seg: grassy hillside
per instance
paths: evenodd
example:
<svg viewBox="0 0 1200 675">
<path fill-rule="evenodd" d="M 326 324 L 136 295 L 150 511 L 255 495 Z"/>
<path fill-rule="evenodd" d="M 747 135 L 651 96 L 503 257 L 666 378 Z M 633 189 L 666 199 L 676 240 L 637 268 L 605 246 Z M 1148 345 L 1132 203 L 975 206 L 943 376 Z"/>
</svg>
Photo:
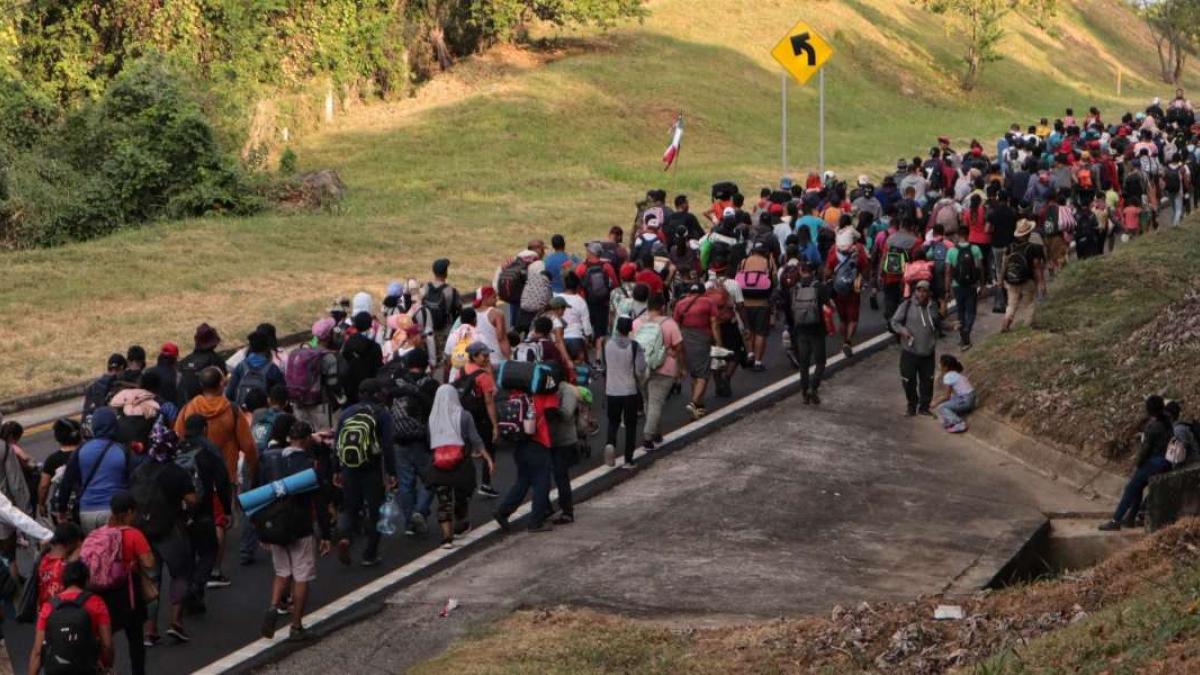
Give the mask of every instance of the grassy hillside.
<svg viewBox="0 0 1200 675">
<path fill-rule="evenodd" d="M 834 608 L 829 617 L 778 620 L 714 628 L 698 628 L 632 620 L 585 610 L 559 609 L 522 611 L 491 626 L 481 628 L 440 656 L 412 669 L 418 675 L 482 675 L 532 673 L 584 675 L 615 673 L 894 673 L 908 675 L 949 672 L 978 675 L 1015 675 L 1027 673 L 1194 673 L 1200 650 L 1200 548 L 1200 523 L 1193 518 L 1161 531 L 1089 570 L 967 598 L 925 597 L 906 604 L 865 603 L 853 609 Z M 934 621 L 934 608 L 942 602 L 962 605 L 966 620 Z"/>
<path fill-rule="evenodd" d="M 1032 327 L 993 337 L 971 355 L 970 366 L 983 395 L 983 405 L 1038 436 L 1055 441 L 1086 460 L 1099 464 L 1128 460 L 1134 452 L 1145 396 L 1155 393 L 1184 401 L 1187 420 L 1197 416 L 1200 393 L 1200 279 L 1196 275 L 1195 255 L 1200 249 L 1200 219 L 1192 217 L 1179 227 L 1139 238 L 1108 256 L 1070 265 L 1051 288 L 1046 303 L 1038 307 Z"/>
<path fill-rule="evenodd" d="M 333 296 L 365 288 L 379 293 L 389 278 L 424 277 L 432 257 L 451 256 L 453 279 L 465 288 L 486 278 L 496 261 L 529 237 L 563 232 L 574 247 L 633 217 L 633 201 L 650 186 L 700 195 L 716 179 L 733 178 L 747 189 L 779 178 L 779 72 L 767 52 L 797 18 L 807 18 L 837 49 L 828 74 L 828 160 L 843 174 L 879 173 L 898 157 L 926 151 L 934 135 L 993 140 L 1008 124 L 1095 104 L 1112 117 L 1169 90 L 1152 80 L 1158 66 L 1147 35 L 1117 0 L 1064 1 L 1054 37 L 1015 17 L 1010 20 L 1006 60 L 988 66 L 975 93 L 958 92 L 959 41 L 938 18 L 896 0 L 842 0 L 793 4 L 729 0 L 657 0 L 646 23 L 603 35 L 568 35 L 547 52 L 501 49 L 464 64 L 405 102 L 353 109 L 328 127 L 296 142 L 301 168 L 336 167 L 352 191 L 343 213 L 169 222 L 62 249 L 0 254 L 5 280 L 0 291 L 0 399 L 94 375 L 106 354 L 135 341 L 151 347 L 167 337 L 187 343 L 194 324 L 206 319 L 236 338 L 265 318 L 290 331 L 309 324 Z M 791 90 L 791 166 L 808 169 L 816 162 L 815 87 Z M 680 168 L 664 176 L 658 160 L 676 111 L 685 110 L 689 124 Z M 1125 68 L 1123 98 L 1115 97 L 1116 63 Z"/>
</svg>

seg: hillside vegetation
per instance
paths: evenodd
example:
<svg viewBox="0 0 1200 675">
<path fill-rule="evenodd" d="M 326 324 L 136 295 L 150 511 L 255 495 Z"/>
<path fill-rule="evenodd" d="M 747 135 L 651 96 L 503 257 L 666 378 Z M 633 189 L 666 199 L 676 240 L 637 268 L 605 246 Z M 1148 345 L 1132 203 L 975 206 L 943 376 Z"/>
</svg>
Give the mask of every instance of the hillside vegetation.
<svg viewBox="0 0 1200 675">
<path fill-rule="evenodd" d="M 1141 429 L 1144 396 L 1155 393 L 1184 401 L 1186 418 L 1196 417 L 1200 393 L 1200 281 L 1194 260 L 1200 248 L 1200 218 L 1190 217 L 1180 227 L 1151 234 L 1120 247 L 1111 255 L 1071 264 L 1051 288 L 1046 302 L 1037 308 L 1032 326 L 989 339 L 970 359 L 986 407 L 1037 436 L 1060 444 L 1068 451 L 1097 465 L 1120 463 L 1136 454 L 1136 435 Z"/>
<path fill-rule="evenodd" d="M 1151 96 L 1167 94 L 1155 80 L 1157 57 L 1139 21 L 1117 0 L 1064 1 L 1050 33 L 1012 15 L 1006 20 L 1005 59 L 987 65 L 974 91 L 964 95 L 957 86 L 962 66 L 960 41 L 939 18 L 908 3 L 889 0 L 843 0 L 794 4 L 732 1 L 655 0 L 643 24 L 624 25 L 611 33 L 534 31 L 551 40 L 529 49 L 500 48 L 460 63 L 404 100 L 352 107 L 331 124 L 293 137 L 300 169 L 335 167 L 351 190 L 341 214 L 264 215 L 163 222 L 91 242 L 1 254 L 6 279 L 0 290 L 0 398 L 70 382 L 94 374 L 106 354 L 134 342 L 154 347 L 165 338 L 188 344 L 193 326 L 205 319 L 236 338 L 264 318 L 275 321 L 284 332 L 308 325 L 333 296 L 365 288 L 379 292 L 389 278 L 425 277 L 430 260 L 443 254 L 453 259 L 452 279 L 465 288 L 487 278 L 496 262 L 530 237 L 564 232 L 573 249 L 613 225 L 631 222 L 634 200 L 650 186 L 700 196 L 716 179 L 733 178 L 747 189 L 779 180 L 779 71 L 768 50 L 798 18 L 808 19 L 837 49 L 828 71 L 828 160 L 842 174 L 879 174 L 899 157 L 924 152 L 936 134 L 991 141 L 1009 124 L 1096 104 L 1109 116 L 1143 107 Z M 790 166 L 808 169 L 816 162 L 816 87 L 791 88 Z M 672 119 L 681 109 L 689 123 L 679 168 L 664 176 L 658 163 Z M 1115 90 L 1118 67 L 1124 72 L 1122 97 Z"/>
</svg>

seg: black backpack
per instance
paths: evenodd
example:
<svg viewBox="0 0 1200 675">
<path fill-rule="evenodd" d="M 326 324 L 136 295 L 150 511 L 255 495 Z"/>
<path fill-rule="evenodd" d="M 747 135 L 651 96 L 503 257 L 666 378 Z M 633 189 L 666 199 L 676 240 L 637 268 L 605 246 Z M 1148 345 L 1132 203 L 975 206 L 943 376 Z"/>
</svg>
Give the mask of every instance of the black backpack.
<svg viewBox="0 0 1200 675">
<path fill-rule="evenodd" d="M 422 301 L 423 308 L 428 309 L 433 330 L 443 330 L 449 322 L 451 298 L 447 297 L 450 287 L 447 283 L 437 287 L 431 283 L 427 283 Z"/>
<path fill-rule="evenodd" d="M 596 263 L 588 266 L 585 271 L 585 286 L 588 300 L 594 303 L 603 302 L 607 303 L 612 289 L 611 280 L 605 271 L 603 263 Z"/>
<path fill-rule="evenodd" d="M 1170 194 L 1176 194 L 1180 192 L 1182 188 L 1182 174 L 1180 169 L 1168 167 L 1164 174 L 1166 192 Z"/>
<path fill-rule="evenodd" d="M 149 540 L 154 541 L 160 540 L 171 532 L 178 522 L 179 516 L 179 505 L 170 502 L 158 479 L 159 475 L 167 465 L 154 462 L 147 462 L 138 467 L 133 474 L 131 482 L 131 493 L 138 507 L 136 527 L 144 533 Z"/>
<path fill-rule="evenodd" d="M 83 416 L 85 419 L 93 413 L 96 409 L 107 405 L 112 393 L 113 386 L 118 379 L 111 375 L 105 374 L 90 384 L 85 390 L 84 397 Z"/>
<path fill-rule="evenodd" d="M 312 513 L 305 505 L 302 495 L 289 495 L 275 500 L 255 513 L 250 518 L 260 541 L 270 544 L 288 545 L 312 532 Z M 304 454 L 293 454 L 285 457 L 281 452 L 272 451 L 263 455 L 263 474 L 268 481 L 279 480 L 303 471 L 311 467 L 311 461 Z"/>
<path fill-rule="evenodd" d="M 42 646 L 42 665 L 46 675 L 72 675 L 95 672 L 99 657 L 99 644 L 93 632 L 92 621 L 84 606 L 92 594 L 84 590 L 74 599 L 53 598 L 50 602 L 52 608 L 47 620 L 44 642 Z"/>
<path fill-rule="evenodd" d="M 248 361 L 243 361 L 244 367 L 235 394 L 235 403 L 238 408 L 243 408 L 247 397 L 253 390 L 260 390 L 265 396 L 268 390 L 267 373 L 273 362 L 267 361 L 263 366 L 256 368 L 250 365 Z"/>
<path fill-rule="evenodd" d="M 1033 278 L 1033 272 L 1028 252 L 1029 244 L 1014 245 L 1010 250 L 1005 260 L 1004 281 L 1009 284 L 1018 285 L 1025 283 Z"/>
<path fill-rule="evenodd" d="M 474 420 L 479 421 L 487 418 L 486 400 L 479 392 L 476 382 L 483 369 L 468 374 L 461 372 L 454 385 L 458 392 L 461 404 L 464 410 L 470 414 Z"/>
<path fill-rule="evenodd" d="M 394 381 L 391 402 L 389 409 L 395 428 L 395 436 L 398 441 L 405 442 L 414 442 L 423 440 L 428 437 L 428 405 L 421 391 L 419 384 L 409 382 L 405 380 Z"/>
<path fill-rule="evenodd" d="M 967 287 L 977 285 L 980 279 L 979 261 L 976 260 L 974 255 L 971 250 L 972 246 L 958 247 L 958 252 L 957 259 L 954 271 L 954 280 L 958 283 L 960 287 Z"/>
<path fill-rule="evenodd" d="M 924 162 L 922 169 L 927 181 L 929 191 L 941 191 L 943 187 L 943 175 L 941 161 L 930 159 Z"/>
</svg>

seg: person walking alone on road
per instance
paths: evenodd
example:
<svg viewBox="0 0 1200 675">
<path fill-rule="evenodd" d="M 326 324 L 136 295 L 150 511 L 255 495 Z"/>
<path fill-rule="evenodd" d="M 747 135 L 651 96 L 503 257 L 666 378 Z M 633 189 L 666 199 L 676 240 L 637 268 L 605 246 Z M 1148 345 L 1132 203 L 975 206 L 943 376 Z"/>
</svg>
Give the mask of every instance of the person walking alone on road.
<svg viewBox="0 0 1200 675">
<path fill-rule="evenodd" d="M 930 408 L 935 367 L 936 343 L 941 334 L 941 320 L 936 309 L 936 304 L 931 301 L 931 284 L 925 280 L 917 283 L 912 297 L 902 302 L 891 319 L 892 330 L 900 337 L 903 346 L 900 361 L 900 371 L 907 402 L 906 415 L 911 416 L 918 414 L 934 416 Z"/>
</svg>

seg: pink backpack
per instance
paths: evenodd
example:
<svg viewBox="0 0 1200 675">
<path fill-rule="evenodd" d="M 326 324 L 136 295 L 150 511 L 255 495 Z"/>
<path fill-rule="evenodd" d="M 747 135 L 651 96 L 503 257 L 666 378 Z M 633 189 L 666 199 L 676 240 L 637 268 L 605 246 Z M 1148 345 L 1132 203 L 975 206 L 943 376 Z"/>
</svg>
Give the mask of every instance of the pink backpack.
<svg viewBox="0 0 1200 675">
<path fill-rule="evenodd" d="M 122 527 L 103 526 L 87 535 L 80 550 L 80 557 L 90 572 L 89 588 L 98 591 L 111 590 L 129 582 L 130 572 L 124 562 L 122 555 Z"/>
<path fill-rule="evenodd" d="M 322 403 L 321 376 L 321 360 L 323 353 L 321 349 L 304 346 L 292 351 L 288 356 L 285 378 L 290 400 L 294 403 L 304 406 L 316 405 Z"/>
</svg>

